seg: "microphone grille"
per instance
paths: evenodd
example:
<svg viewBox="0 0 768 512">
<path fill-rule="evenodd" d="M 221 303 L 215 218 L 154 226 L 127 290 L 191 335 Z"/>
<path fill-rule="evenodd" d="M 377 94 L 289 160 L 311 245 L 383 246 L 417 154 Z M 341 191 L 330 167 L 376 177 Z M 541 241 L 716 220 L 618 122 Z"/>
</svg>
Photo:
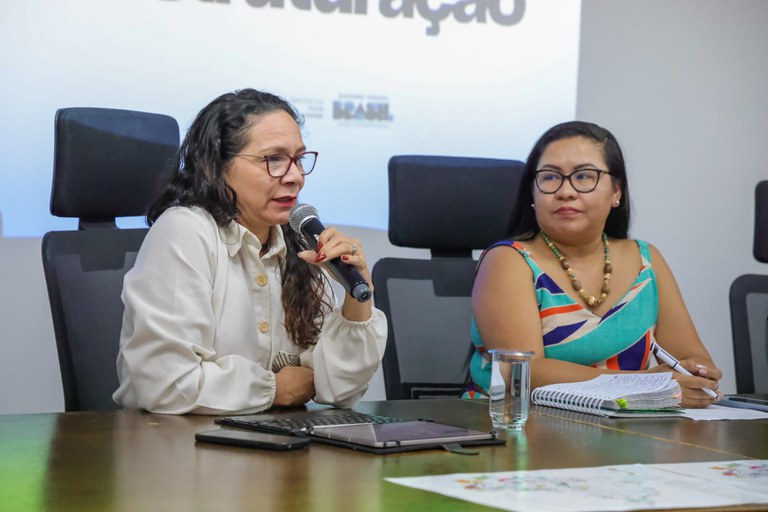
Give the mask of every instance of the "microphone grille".
<svg viewBox="0 0 768 512">
<path fill-rule="evenodd" d="M 292 229 L 301 235 L 301 226 L 306 219 L 312 217 L 319 218 L 319 214 L 316 208 L 311 205 L 303 203 L 298 203 L 291 209 L 289 222 Z"/>
</svg>

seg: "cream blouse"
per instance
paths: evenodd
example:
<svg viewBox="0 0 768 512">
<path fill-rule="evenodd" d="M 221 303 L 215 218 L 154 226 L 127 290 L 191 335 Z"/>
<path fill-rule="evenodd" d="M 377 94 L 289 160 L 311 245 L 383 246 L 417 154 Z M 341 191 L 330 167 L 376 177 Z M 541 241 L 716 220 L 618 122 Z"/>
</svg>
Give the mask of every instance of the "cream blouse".
<svg viewBox="0 0 768 512">
<path fill-rule="evenodd" d="M 371 318 L 361 323 L 344 319 L 339 304 L 327 315 L 317 344 L 303 350 L 290 339 L 284 326 L 284 312 L 282 307 L 280 265 L 287 252 L 281 229 L 272 227 L 268 252 L 259 257 L 262 246 L 257 237 L 235 221 L 222 229 L 203 208 L 173 207 L 164 212 L 152 226 L 138 254 L 135 265 L 125 276 L 122 297 L 125 307 L 117 366 L 120 385 L 112 398 L 126 408 L 142 408 L 151 412 L 175 414 L 191 413 L 208 414 L 254 413 L 269 408 L 275 396 L 275 372 L 287 364 L 314 368 L 316 401 L 349 408 L 363 395 L 384 353 L 387 333 L 386 317 L 374 307 Z M 329 285 L 326 292 L 332 303 L 336 303 Z"/>
</svg>

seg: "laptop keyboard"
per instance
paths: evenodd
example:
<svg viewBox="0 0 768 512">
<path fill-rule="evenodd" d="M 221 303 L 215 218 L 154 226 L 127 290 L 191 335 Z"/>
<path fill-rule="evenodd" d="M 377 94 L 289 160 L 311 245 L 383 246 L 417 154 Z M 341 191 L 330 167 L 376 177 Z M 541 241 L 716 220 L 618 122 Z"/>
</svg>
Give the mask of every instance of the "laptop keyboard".
<svg viewBox="0 0 768 512">
<path fill-rule="evenodd" d="M 311 426 L 370 423 L 376 424 L 401 422 L 403 419 L 357 412 L 352 412 L 309 418 L 295 419 L 291 418 L 266 420 L 251 416 L 237 416 L 221 418 L 218 423 L 268 432 L 284 434 L 301 433 L 307 432 Z"/>
</svg>

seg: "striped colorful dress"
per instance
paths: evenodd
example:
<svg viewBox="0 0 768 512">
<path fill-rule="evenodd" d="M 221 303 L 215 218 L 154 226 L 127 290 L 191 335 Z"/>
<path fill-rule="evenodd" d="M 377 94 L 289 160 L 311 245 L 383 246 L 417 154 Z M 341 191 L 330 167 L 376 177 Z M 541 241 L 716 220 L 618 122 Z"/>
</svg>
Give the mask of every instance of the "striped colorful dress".
<svg viewBox="0 0 768 512">
<path fill-rule="evenodd" d="M 632 286 L 610 310 L 601 317 L 594 314 L 581 303 L 576 301 L 567 294 L 533 261 L 528 250 L 519 242 L 501 241 L 489 248 L 505 245 L 513 248 L 522 254 L 533 272 L 534 283 L 542 327 L 545 357 L 601 368 L 627 370 L 638 370 L 648 368 L 649 352 L 658 316 L 658 297 L 656 277 L 651 264 L 650 251 L 647 242 L 636 240 L 641 258 L 641 269 Z M 471 327 L 471 340 L 475 349 L 470 362 L 470 383 L 463 397 L 468 398 L 486 395 L 490 381 L 490 359 L 473 317 Z"/>
</svg>

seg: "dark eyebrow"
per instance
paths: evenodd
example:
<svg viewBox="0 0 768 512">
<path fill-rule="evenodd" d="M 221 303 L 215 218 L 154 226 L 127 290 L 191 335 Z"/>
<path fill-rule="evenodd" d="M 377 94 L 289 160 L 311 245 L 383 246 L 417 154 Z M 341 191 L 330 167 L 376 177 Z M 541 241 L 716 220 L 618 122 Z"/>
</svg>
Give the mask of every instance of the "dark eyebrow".
<svg viewBox="0 0 768 512">
<path fill-rule="evenodd" d="M 585 163 L 577 165 L 573 168 L 573 171 L 584 170 L 600 170 L 600 167 L 591 163 Z M 545 170 L 554 171 L 562 174 L 563 170 L 559 166 L 548 164 L 536 170 Z"/>
<path fill-rule="evenodd" d="M 284 147 L 280 146 L 272 146 L 263 149 L 260 153 L 262 153 L 266 156 L 271 156 L 280 154 L 291 155 L 291 152 Z M 295 154 L 300 154 L 307 151 L 306 145 L 302 145 L 296 152 Z"/>
</svg>

